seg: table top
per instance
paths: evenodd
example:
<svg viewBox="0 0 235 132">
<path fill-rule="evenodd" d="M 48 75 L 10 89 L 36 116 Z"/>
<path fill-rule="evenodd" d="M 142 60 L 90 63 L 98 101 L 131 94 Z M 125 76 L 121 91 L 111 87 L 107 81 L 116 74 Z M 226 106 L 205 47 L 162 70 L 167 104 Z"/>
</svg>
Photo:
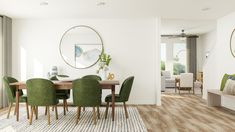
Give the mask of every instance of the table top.
<svg viewBox="0 0 235 132">
<path fill-rule="evenodd" d="M 119 85 L 120 84 L 118 80 L 101 80 L 103 81 L 99 81 L 101 85 Z M 51 81 L 56 85 L 72 85 L 72 81 Z M 26 82 L 24 81 L 19 81 L 21 82 L 10 83 L 11 86 L 19 86 L 26 85 Z"/>
</svg>

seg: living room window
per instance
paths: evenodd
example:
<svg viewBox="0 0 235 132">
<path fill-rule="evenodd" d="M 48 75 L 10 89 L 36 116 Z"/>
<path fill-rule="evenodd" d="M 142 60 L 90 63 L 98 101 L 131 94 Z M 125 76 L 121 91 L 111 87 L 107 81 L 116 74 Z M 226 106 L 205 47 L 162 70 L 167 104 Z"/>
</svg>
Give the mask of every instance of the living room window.
<svg viewBox="0 0 235 132">
<path fill-rule="evenodd" d="M 165 39 L 161 44 L 161 70 L 164 71 L 170 71 L 172 75 L 180 75 L 178 74 L 183 73 L 187 72 L 187 67 L 186 69 L 187 64 L 186 49 L 186 41 L 179 38 L 175 38 L 173 39 Z"/>
<path fill-rule="evenodd" d="M 184 43 L 174 43 L 173 48 L 173 55 L 174 59 L 173 64 L 173 74 L 175 75 L 179 75 L 181 73 L 185 73 L 186 71 L 186 44 Z"/>
</svg>

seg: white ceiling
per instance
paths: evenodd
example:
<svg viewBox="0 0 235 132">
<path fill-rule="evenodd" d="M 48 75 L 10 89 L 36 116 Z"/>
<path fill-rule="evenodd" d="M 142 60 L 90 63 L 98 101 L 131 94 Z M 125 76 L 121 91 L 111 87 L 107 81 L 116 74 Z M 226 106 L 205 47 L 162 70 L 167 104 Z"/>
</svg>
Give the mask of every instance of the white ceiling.
<svg viewBox="0 0 235 132">
<path fill-rule="evenodd" d="M 235 10 L 234 6 L 235 4 L 235 0 L 0 0 L 0 14 L 4 14 L 14 18 L 54 18 L 74 18 L 78 17 L 79 18 L 83 17 L 88 18 L 106 18 L 145 17 L 153 17 L 160 16 L 164 18 L 177 19 L 215 19 L 219 17 L 223 16 Z M 105 6 L 97 6 L 97 3 L 101 1 L 107 2 Z M 44 1 L 48 1 L 49 5 L 45 6 L 40 6 L 40 3 Z M 203 13 L 202 9 L 205 8 L 210 8 L 212 9 L 204 12 Z"/>
<path fill-rule="evenodd" d="M 190 33 L 198 32 L 202 33 L 210 28 L 205 25 L 211 25 L 216 19 L 234 11 L 235 0 L 0 0 L 0 13 L 11 17 L 16 19 L 27 18 L 127 18 L 150 17 L 160 17 L 164 18 L 163 23 L 163 33 L 172 34 L 179 31 L 183 28 Z M 200 31 L 189 31 L 196 27 L 200 27 L 200 25 L 204 29 L 197 29 Z M 40 6 L 40 3 L 46 1 L 50 4 L 46 6 Z M 97 6 L 97 2 L 103 2 L 107 3 L 103 6 Z M 206 11 L 201 10 L 205 8 L 210 8 L 210 10 Z"/>
<path fill-rule="evenodd" d="M 162 19 L 162 27 L 161 34 L 166 35 L 178 35 L 180 34 L 182 29 L 186 31 L 183 31 L 187 34 L 200 35 L 211 31 L 216 29 L 216 20 L 194 20 L 176 19 Z"/>
</svg>

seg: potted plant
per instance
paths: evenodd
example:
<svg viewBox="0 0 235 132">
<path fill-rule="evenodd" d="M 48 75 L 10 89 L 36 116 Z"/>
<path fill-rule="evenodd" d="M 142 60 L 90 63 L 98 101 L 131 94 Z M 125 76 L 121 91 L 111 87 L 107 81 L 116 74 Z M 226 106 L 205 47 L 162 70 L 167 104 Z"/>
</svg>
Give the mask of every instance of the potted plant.
<svg viewBox="0 0 235 132">
<path fill-rule="evenodd" d="M 97 74 L 101 74 L 100 75 L 103 80 L 106 80 L 107 78 L 107 71 L 110 69 L 108 67 L 110 63 L 111 59 L 110 55 L 106 54 L 107 53 L 103 53 L 99 56 L 99 60 L 98 67 L 99 65 L 97 72 Z"/>
</svg>

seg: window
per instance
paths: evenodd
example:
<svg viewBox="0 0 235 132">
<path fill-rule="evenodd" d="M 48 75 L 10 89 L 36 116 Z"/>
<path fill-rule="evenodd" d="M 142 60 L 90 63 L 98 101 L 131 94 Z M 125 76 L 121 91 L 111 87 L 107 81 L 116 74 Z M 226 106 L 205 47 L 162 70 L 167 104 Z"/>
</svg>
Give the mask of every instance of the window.
<svg viewBox="0 0 235 132">
<path fill-rule="evenodd" d="M 178 75 L 181 73 L 185 73 L 187 69 L 186 66 L 187 62 L 186 55 L 186 44 L 185 40 L 180 40 L 179 38 L 175 38 L 173 39 L 164 39 L 164 42 L 161 43 L 161 70 L 164 70 L 169 71 L 174 75 Z"/>
<path fill-rule="evenodd" d="M 166 45 L 167 44 L 163 43 L 161 45 L 161 70 L 165 70 L 166 54 Z"/>
<path fill-rule="evenodd" d="M 174 47 L 173 54 L 174 58 L 173 65 L 173 74 L 175 75 L 179 75 L 181 73 L 185 73 L 186 71 L 186 44 L 184 43 L 174 43 Z"/>
</svg>

